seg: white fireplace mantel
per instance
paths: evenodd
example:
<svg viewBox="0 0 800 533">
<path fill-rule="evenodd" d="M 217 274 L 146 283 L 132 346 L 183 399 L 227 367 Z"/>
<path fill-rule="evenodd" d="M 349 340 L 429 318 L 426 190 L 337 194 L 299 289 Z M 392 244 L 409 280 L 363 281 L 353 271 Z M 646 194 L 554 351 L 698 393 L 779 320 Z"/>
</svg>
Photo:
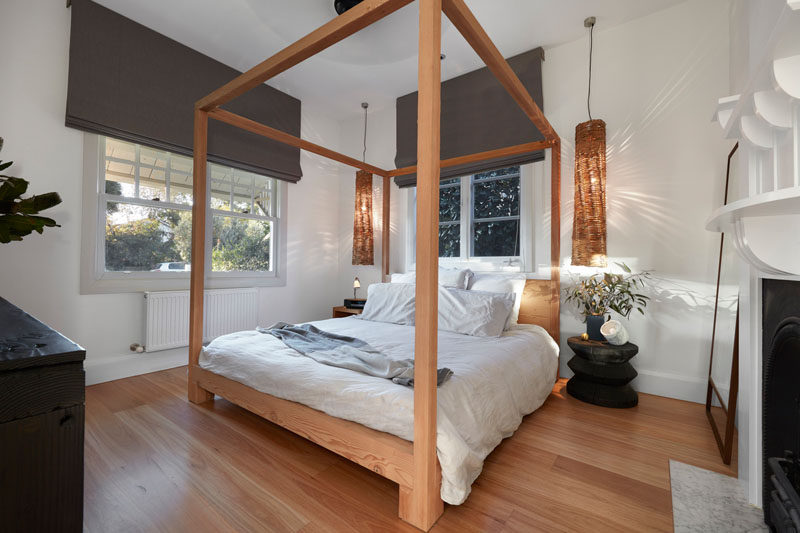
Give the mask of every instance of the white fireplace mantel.
<svg viewBox="0 0 800 533">
<path fill-rule="evenodd" d="M 752 504 L 761 505 L 762 470 L 761 453 L 762 279 L 769 278 L 800 280 L 800 0 L 766 0 L 756 3 L 734 0 L 731 23 L 732 50 L 731 69 L 744 72 L 735 95 L 720 99 L 714 118 L 722 127 L 725 138 L 738 141 L 739 145 L 732 169 L 728 204 L 715 209 L 706 221 L 706 230 L 725 233 L 736 248 L 742 262 L 740 281 L 739 314 L 740 389 L 737 410 L 739 477 Z"/>
</svg>

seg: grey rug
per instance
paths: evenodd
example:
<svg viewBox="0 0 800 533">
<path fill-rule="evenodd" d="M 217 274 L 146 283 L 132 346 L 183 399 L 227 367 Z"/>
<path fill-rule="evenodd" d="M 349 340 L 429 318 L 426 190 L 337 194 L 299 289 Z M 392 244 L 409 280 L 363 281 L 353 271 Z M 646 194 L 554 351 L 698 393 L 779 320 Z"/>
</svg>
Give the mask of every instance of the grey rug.
<svg viewBox="0 0 800 533">
<path fill-rule="evenodd" d="M 728 533 L 743 532 L 764 532 L 769 531 L 764 523 L 761 509 L 747 503 L 743 488 L 735 478 L 675 461 L 670 460 L 670 470 L 674 528 L 675 533 L 724 532 Z"/>
</svg>

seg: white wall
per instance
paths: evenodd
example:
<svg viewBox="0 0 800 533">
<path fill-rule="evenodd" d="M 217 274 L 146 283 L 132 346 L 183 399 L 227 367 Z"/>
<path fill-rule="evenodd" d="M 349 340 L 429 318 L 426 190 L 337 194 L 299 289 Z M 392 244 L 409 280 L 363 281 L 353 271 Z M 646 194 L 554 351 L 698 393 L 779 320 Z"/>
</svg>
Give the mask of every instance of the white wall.
<svg viewBox="0 0 800 533">
<path fill-rule="evenodd" d="M 6 140 L 0 158 L 16 162 L 7 172 L 30 180 L 30 193 L 58 191 L 64 202 L 47 213 L 61 224 L 61 228 L 47 229 L 43 235 L 33 234 L 21 242 L 0 245 L 0 295 L 87 348 L 87 378 L 89 383 L 182 364 L 186 361 L 186 349 L 132 356 L 127 346 L 133 342 L 143 342 L 143 301 L 141 293 L 93 295 L 79 295 L 81 204 L 83 133 L 64 127 L 68 58 L 70 10 L 65 9 L 63 0 L 36 1 L 4 0 L 0 8 L 0 73 L 0 135 Z M 280 320 L 297 321 L 327 318 L 338 297 L 335 289 L 338 276 L 338 167 L 304 153 L 301 160 L 304 176 L 298 185 L 289 186 L 287 286 L 279 288 L 262 288 L 258 322 L 265 324 Z M 304 113 L 302 119 L 303 137 L 313 141 L 323 140 L 334 149 L 339 130 L 338 122 Z"/>
<path fill-rule="evenodd" d="M 373 212 L 375 261 L 373 266 L 352 266 L 352 243 L 354 211 L 355 170 L 341 167 L 339 177 L 339 278 L 336 290 L 340 298 L 352 298 L 352 284 L 354 276 L 358 276 L 362 287 L 358 293 L 358 297 L 366 297 L 368 284 L 381 282 L 381 252 L 383 215 L 382 210 L 382 177 L 373 176 Z M 386 169 L 394 169 L 396 113 L 392 107 L 378 110 L 369 110 L 366 161 L 371 164 Z M 407 194 L 392 183 L 390 197 L 390 246 L 391 272 L 401 272 L 405 270 L 406 224 Z M 363 113 L 349 120 L 342 121 L 340 127 L 340 151 L 345 154 L 361 160 L 363 151 Z"/>
<path fill-rule="evenodd" d="M 655 270 L 658 282 L 647 316 L 634 318 L 628 326 L 642 353 L 633 361 L 641 375 L 634 384 L 642 391 L 702 401 L 707 368 L 715 269 L 715 236 L 703 230 L 705 217 L 720 200 L 725 157 L 729 148 L 710 120 L 718 96 L 728 94 L 728 0 L 694 0 L 605 31 L 599 19 L 595 34 L 593 114 L 608 123 L 608 238 L 610 259 L 624 261 L 634 268 Z M 64 226 L 0 248 L 0 294 L 87 347 L 89 375 L 107 378 L 179 363 L 185 359 L 185 350 L 130 356 L 127 345 L 141 341 L 142 311 L 141 294 L 79 295 L 82 133 L 63 127 L 69 38 L 69 11 L 59 2 L 4 1 L 0 21 L 3 82 L 0 86 L 0 135 L 7 141 L 2 158 L 15 160 L 14 173 L 32 180 L 31 192 L 59 191 L 65 202 L 50 213 Z M 314 320 L 329 316 L 331 306 L 352 294 L 352 277 L 358 274 L 364 288 L 380 279 L 381 179 L 374 179 L 375 267 L 351 266 L 354 171 L 303 154 L 304 179 L 289 189 L 287 287 L 262 289 L 259 322 Z M 574 126 L 587 119 L 585 109 L 588 38 L 547 49 L 544 70 L 545 111 L 564 141 L 563 165 L 562 258 L 570 256 Z M 321 116 L 303 115 L 303 137 L 360 158 L 363 122 L 357 109 L 351 119 L 338 124 Z M 395 109 L 370 110 L 367 161 L 393 169 Z M 403 271 L 405 263 L 406 192 L 392 187 L 392 271 Z M 562 315 L 562 338 L 581 332 L 584 326 L 566 308 Z M 569 351 L 564 344 L 563 374 Z"/>
<path fill-rule="evenodd" d="M 607 210 L 609 262 L 624 261 L 634 269 L 653 269 L 656 282 L 646 316 L 637 316 L 626 322 L 632 341 L 640 346 L 640 353 L 632 362 L 640 374 L 633 386 L 645 392 L 704 402 L 709 353 L 719 236 L 704 230 L 705 220 L 713 208 L 721 204 L 726 157 L 733 143 L 722 139 L 717 126 L 710 121 L 718 98 L 728 91 L 728 0 L 690 0 L 682 4 L 604 31 L 601 19 L 595 29 L 592 95 L 592 115 L 607 122 Z M 589 37 L 547 50 L 543 69 L 545 113 L 563 140 L 562 165 L 562 256 L 567 259 L 571 252 L 575 124 L 587 120 L 586 95 Z M 584 327 L 569 308 L 563 308 L 561 326 L 562 338 L 581 332 Z M 571 375 L 565 364 L 572 352 L 562 343 L 562 374 Z M 568 271 L 564 271 L 563 282 L 569 283 Z"/>
</svg>

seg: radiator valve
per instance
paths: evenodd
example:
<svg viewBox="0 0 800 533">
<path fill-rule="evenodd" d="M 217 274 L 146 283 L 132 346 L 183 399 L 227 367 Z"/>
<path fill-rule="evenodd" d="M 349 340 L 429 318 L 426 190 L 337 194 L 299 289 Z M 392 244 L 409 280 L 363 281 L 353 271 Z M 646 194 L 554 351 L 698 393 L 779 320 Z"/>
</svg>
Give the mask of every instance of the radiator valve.
<svg viewBox="0 0 800 533">
<path fill-rule="evenodd" d="M 138 343 L 134 343 L 130 345 L 130 350 L 137 353 L 141 353 L 145 351 L 145 347 Z"/>
</svg>

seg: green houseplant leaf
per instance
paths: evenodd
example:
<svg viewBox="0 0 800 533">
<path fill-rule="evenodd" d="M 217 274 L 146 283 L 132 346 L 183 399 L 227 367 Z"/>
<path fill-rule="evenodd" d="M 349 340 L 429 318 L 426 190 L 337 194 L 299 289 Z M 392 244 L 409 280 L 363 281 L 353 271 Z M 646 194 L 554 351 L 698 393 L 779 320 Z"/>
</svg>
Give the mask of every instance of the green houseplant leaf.
<svg viewBox="0 0 800 533">
<path fill-rule="evenodd" d="M 29 182 L 23 178 L 0 175 L 0 243 L 7 243 L 13 241 L 21 241 L 23 237 L 35 231 L 41 235 L 45 227 L 60 227 L 55 220 L 37 214 L 42 211 L 53 207 L 61 203 L 61 198 L 57 193 L 53 192 L 22 198 L 23 194 L 27 191 Z M 0 170 L 4 170 L 13 165 L 11 161 L 6 162 L 0 161 Z M 0 151 L 3 145 L 3 139 L 0 137 Z"/>
<path fill-rule="evenodd" d="M 649 297 L 635 291 L 640 288 L 644 288 L 651 276 L 649 271 L 635 273 L 624 263 L 616 263 L 626 274 L 617 274 L 608 272 L 595 274 L 579 281 L 574 286 L 565 288 L 565 303 L 570 303 L 576 305 L 584 317 L 592 315 L 605 315 L 612 311 L 627 318 L 635 308 L 643 316 Z"/>
</svg>

